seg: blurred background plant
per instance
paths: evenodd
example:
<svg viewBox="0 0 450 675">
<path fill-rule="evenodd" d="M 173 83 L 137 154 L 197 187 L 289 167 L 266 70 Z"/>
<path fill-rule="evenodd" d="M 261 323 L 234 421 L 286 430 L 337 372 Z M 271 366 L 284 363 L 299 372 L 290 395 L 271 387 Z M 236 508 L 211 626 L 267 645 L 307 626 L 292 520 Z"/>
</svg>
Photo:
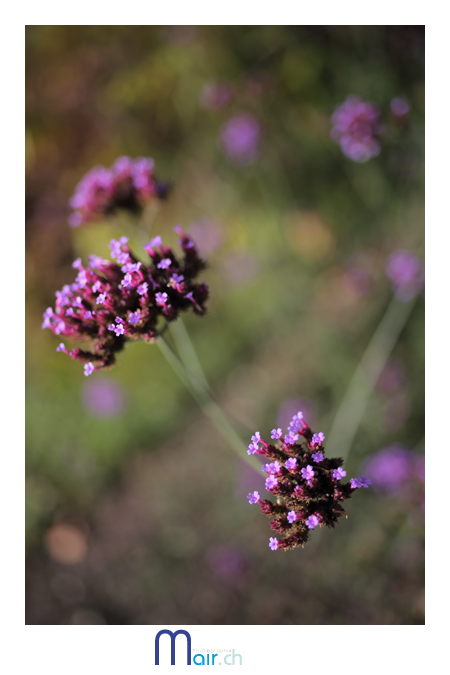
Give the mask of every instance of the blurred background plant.
<svg viewBox="0 0 450 675">
<path fill-rule="evenodd" d="M 424 362 L 423 251 L 424 32 L 421 26 L 29 26 L 26 31 L 27 395 L 27 624 L 407 624 L 424 622 L 423 510 Z M 360 491 L 346 506 L 349 516 L 334 532 L 316 529 L 306 549 L 287 553 L 269 551 L 267 520 L 247 503 L 246 494 L 256 489 L 265 498 L 264 475 L 237 458 L 153 345 L 129 344 L 114 369 L 86 377 L 76 363 L 55 351 L 58 339 L 40 328 L 44 309 L 54 305 L 54 292 L 73 279 L 72 261 L 80 254 L 108 255 L 108 241 L 114 236 L 128 235 L 136 251 L 142 243 L 125 214 L 81 228 L 68 228 L 68 202 L 83 174 L 96 165 L 110 166 L 120 155 L 153 157 L 157 176 L 171 184 L 170 197 L 154 217 L 150 232 L 175 245 L 175 223 L 191 234 L 210 263 L 205 278 L 212 291 L 206 319 L 187 318 L 185 322 L 215 396 L 246 443 L 257 428 L 265 436 L 302 409 L 309 424 L 326 432 L 329 453 L 346 455 L 347 476 L 373 473 L 373 489 Z M 380 153 L 354 161 L 332 131 L 332 114 L 352 96 L 376 106 L 380 121 L 367 132 L 367 119 L 349 120 L 354 133 L 375 138 Z"/>
</svg>

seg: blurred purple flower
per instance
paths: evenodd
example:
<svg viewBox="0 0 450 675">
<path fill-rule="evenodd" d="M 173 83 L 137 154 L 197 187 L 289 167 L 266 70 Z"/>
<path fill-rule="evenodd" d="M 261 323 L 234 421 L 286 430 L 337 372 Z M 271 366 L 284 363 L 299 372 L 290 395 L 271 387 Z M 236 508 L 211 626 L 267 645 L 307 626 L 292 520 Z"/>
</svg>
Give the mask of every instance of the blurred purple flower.
<svg viewBox="0 0 450 675">
<path fill-rule="evenodd" d="M 113 380 L 101 379 L 99 378 L 87 381 L 84 386 L 82 392 L 82 397 L 84 406 L 92 415 L 102 418 L 108 418 L 117 415 L 123 411 L 125 403 L 125 398 L 123 389 L 121 385 Z"/>
<path fill-rule="evenodd" d="M 405 302 L 410 300 L 423 290 L 424 286 L 424 270 L 421 260 L 406 250 L 396 250 L 388 259 L 386 266 L 386 274 L 391 279 L 395 295 L 400 301 Z"/>
<path fill-rule="evenodd" d="M 114 184 L 113 177 L 110 171 L 101 166 L 96 166 L 87 173 L 77 185 L 75 192 L 68 203 L 75 210 L 69 217 L 69 224 L 72 226 L 77 226 L 85 222 L 89 222 L 95 219 L 99 214 L 103 214 L 107 209 L 114 192 Z"/>
<path fill-rule="evenodd" d="M 154 177 L 154 161 L 150 158 L 139 157 L 134 159 L 125 156 L 117 158 L 115 162 L 109 169 L 99 166 L 92 168 L 81 180 L 76 186 L 74 194 L 69 201 L 69 205 L 73 210 L 68 219 L 69 224 L 74 227 L 100 220 L 114 214 L 117 210 L 124 209 L 134 213 L 139 213 L 148 201 L 163 199 L 167 196 L 168 190 L 167 184 L 159 182 Z"/>
<path fill-rule="evenodd" d="M 196 242 L 197 248 L 201 256 L 207 257 L 208 256 L 219 247 L 223 239 L 223 233 L 221 228 L 215 223 L 207 218 L 198 221 L 190 225 L 188 229 L 192 237 Z"/>
<path fill-rule="evenodd" d="M 398 444 L 394 444 L 383 449 L 369 458 L 364 467 L 367 472 L 372 477 L 373 484 L 376 489 L 383 489 L 389 492 L 396 492 L 406 486 L 415 479 L 424 480 L 424 458 L 418 455 Z"/>
<path fill-rule="evenodd" d="M 379 107 L 372 103 L 362 101 L 359 97 L 349 96 L 344 103 L 336 108 L 331 118 L 332 127 L 331 138 L 340 145 L 343 153 L 352 160 L 358 162 L 364 162 L 379 154 L 381 148 L 377 138 L 383 130 L 380 119 Z"/>
<path fill-rule="evenodd" d="M 216 577 L 229 586 L 238 587 L 242 585 L 248 576 L 249 568 L 247 561 L 238 549 L 225 545 L 216 545 L 209 548 L 205 555 L 205 561 Z"/>
<path fill-rule="evenodd" d="M 232 89 L 229 83 L 223 82 L 208 82 L 201 91 L 199 99 L 202 106 L 207 109 L 212 110 L 217 110 L 227 106 L 231 99 L 232 95 Z"/>
<path fill-rule="evenodd" d="M 236 115 L 226 122 L 222 128 L 220 134 L 220 144 L 225 153 L 236 163 L 242 165 L 247 165 L 252 163 L 257 158 L 261 137 L 261 127 L 256 117 L 248 113 L 241 113 Z"/>
<path fill-rule="evenodd" d="M 407 115 L 410 111 L 410 107 L 407 101 L 400 97 L 396 97 L 392 99 L 390 105 L 392 113 L 397 117 L 403 117 Z"/>
</svg>

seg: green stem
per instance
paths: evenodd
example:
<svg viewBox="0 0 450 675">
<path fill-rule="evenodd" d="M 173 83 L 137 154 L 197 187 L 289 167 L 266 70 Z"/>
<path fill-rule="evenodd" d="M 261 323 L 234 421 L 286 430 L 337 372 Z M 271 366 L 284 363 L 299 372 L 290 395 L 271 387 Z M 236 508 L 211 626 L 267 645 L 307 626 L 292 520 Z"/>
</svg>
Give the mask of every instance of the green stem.
<svg viewBox="0 0 450 675">
<path fill-rule="evenodd" d="M 338 410 L 327 440 L 327 449 L 331 455 L 347 458 L 351 448 L 369 400 L 388 358 L 396 343 L 402 330 L 406 323 L 415 304 L 414 300 L 404 303 L 399 301 L 394 297 L 389 305 L 368 346 L 351 380 L 345 395 Z"/>
<path fill-rule="evenodd" d="M 208 388 L 187 369 L 164 336 L 162 336 L 156 341 L 162 353 L 180 379 L 190 392 L 208 418 L 213 422 L 220 433 L 228 442 L 230 446 L 238 456 L 242 460 L 249 464 L 253 469 L 259 470 L 260 466 L 256 461 L 248 455 L 245 445 L 221 409 L 212 398 Z"/>
<path fill-rule="evenodd" d="M 210 392 L 210 388 L 203 370 L 182 319 L 179 317 L 177 321 L 170 323 L 170 331 L 172 336 L 181 361 L 187 369 L 191 371 L 198 381 Z"/>
</svg>

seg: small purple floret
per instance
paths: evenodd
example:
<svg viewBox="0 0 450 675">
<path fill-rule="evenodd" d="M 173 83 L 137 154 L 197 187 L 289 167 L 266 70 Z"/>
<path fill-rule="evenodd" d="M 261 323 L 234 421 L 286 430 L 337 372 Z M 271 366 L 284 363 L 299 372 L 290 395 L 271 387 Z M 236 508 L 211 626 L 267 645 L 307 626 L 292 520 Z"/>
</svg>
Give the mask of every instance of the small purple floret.
<svg viewBox="0 0 450 675">
<path fill-rule="evenodd" d="M 305 522 L 305 523 L 309 529 L 313 529 L 317 526 L 319 525 L 319 520 L 317 516 L 315 515 L 311 515 Z"/>
<path fill-rule="evenodd" d="M 162 269 L 167 269 L 171 266 L 172 262 L 170 258 L 166 258 L 164 259 L 163 259 L 158 263 L 157 268 Z"/>
<path fill-rule="evenodd" d="M 180 292 L 182 290 L 181 285 L 184 280 L 184 276 L 182 275 L 177 274 L 173 274 L 170 279 L 168 285 L 169 286 Z"/>
<path fill-rule="evenodd" d="M 149 283 L 145 282 L 143 283 L 137 287 L 137 293 L 140 295 L 146 295 L 148 290 L 148 284 Z"/>
<path fill-rule="evenodd" d="M 368 488 L 372 481 L 363 475 L 358 478 L 352 478 L 350 482 L 352 488 L 356 489 L 357 488 L 363 488 L 361 487 Z"/>
<path fill-rule="evenodd" d="M 163 307 L 167 304 L 168 297 L 167 293 L 163 293 L 159 292 L 155 294 L 155 296 L 156 304 Z"/>
<path fill-rule="evenodd" d="M 257 490 L 252 493 L 249 493 L 247 496 L 248 500 L 249 498 L 249 503 L 252 504 L 256 503 L 260 500 L 260 496 Z"/>
<path fill-rule="evenodd" d="M 137 325 L 139 322 L 141 318 L 141 314 L 139 310 L 135 311 L 137 312 L 131 313 L 130 312 L 129 319 L 129 323 L 132 325 Z"/>
<path fill-rule="evenodd" d="M 257 444 L 253 443 L 251 443 L 248 447 L 247 454 L 251 455 L 252 454 L 256 453 L 258 450 L 259 449 Z"/>
<path fill-rule="evenodd" d="M 122 323 L 119 323 L 115 324 L 110 324 L 108 327 L 109 330 L 115 332 L 116 336 L 119 336 L 124 334 L 124 327 Z"/>
<path fill-rule="evenodd" d="M 288 430 L 290 433 L 294 434 L 299 431 L 302 427 L 303 414 L 302 412 L 298 412 L 298 413 L 294 415 L 289 425 Z"/>
<path fill-rule="evenodd" d="M 96 304 L 102 304 L 106 301 L 107 295 L 106 293 L 102 293 L 98 295 L 96 300 Z"/>
<path fill-rule="evenodd" d="M 340 467 L 336 468 L 338 469 L 333 470 L 332 475 L 334 479 L 339 480 L 344 477 L 346 476 L 347 472 L 343 469 Z"/>
<path fill-rule="evenodd" d="M 271 549 L 272 550 L 277 550 L 278 548 L 278 540 L 275 538 L 271 537 L 269 541 L 269 546 Z"/>
<path fill-rule="evenodd" d="M 302 477 L 306 480 L 310 480 L 315 477 L 314 476 L 315 474 L 312 466 L 311 465 L 307 465 L 307 467 L 301 469 L 301 473 Z"/>
<path fill-rule="evenodd" d="M 94 367 L 92 363 L 90 362 L 84 365 L 84 372 L 85 376 L 89 376 L 94 370 Z"/>
<path fill-rule="evenodd" d="M 265 487 L 267 490 L 271 490 L 272 489 L 278 485 L 278 480 L 272 474 L 266 479 L 265 483 Z"/>
</svg>

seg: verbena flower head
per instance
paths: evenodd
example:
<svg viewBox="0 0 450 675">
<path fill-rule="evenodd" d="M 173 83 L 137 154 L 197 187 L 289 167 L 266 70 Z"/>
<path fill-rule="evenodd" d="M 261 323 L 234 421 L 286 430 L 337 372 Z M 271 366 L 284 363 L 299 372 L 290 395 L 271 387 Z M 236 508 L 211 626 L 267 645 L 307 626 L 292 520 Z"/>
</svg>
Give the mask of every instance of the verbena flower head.
<svg viewBox="0 0 450 675">
<path fill-rule="evenodd" d="M 424 284 L 424 270 L 421 260 L 406 250 L 397 250 L 388 259 L 386 267 L 386 274 L 391 279 L 395 295 L 401 301 L 406 302 L 410 300 L 423 290 Z"/>
<path fill-rule="evenodd" d="M 264 514 L 271 518 L 271 528 L 284 537 L 280 539 L 270 537 L 269 547 L 273 550 L 284 549 L 289 550 L 305 544 L 310 536 L 310 531 L 321 524 L 333 528 L 338 519 L 346 513 L 340 503 L 350 497 L 356 489 L 369 486 L 371 480 L 363 476 L 343 484 L 342 480 L 346 475 L 346 471 L 342 469 L 343 460 L 339 458 L 326 458 L 322 443 L 325 437 L 323 433 L 314 434 L 304 420 L 302 413 L 296 413 L 289 427 L 297 429 L 298 440 L 293 443 L 291 437 L 276 433 L 272 433 L 273 444 L 263 440 L 258 432 L 252 443 L 252 452 L 268 457 L 272 462 L 261 467 L 270 474 L 265 482 L 266 489 L 274 495 L 275 500 L 261 499 L 258 492 L 250 493 L 248 497 L 251 504 L 258 504 Z M 320 452 L 317 452 L 317 437 L 321 443 Z"/>
<path fill-rule="evenodd" d="M 57 349 L 86 364 L 84 368 L 85 375 L 89 375 L 94 371 L 114 364 L 116 352 L 121 351 L 128 340 L 141 338 L 147 341 L 154 341 L 159 333 L 160 323 L 174 321 L 181 312 L 189 310 L 200 316 L 206 313 L 205 305 L 208 295 L 208 289 L 205 283 L 197 283 L 193 280 L 206 265 L 198 255 L 194 242 L 177 226 L 183 256 L 179 261 L 171 248 L 163 245 L 161 240 L 153 241 L 144 247 L 150 258 L 150 265 L 138 261 L 128 246 L 126 237 L 110 242 L 112 261 L 90 255 L 88 268 L 83 266 L 79 258 L 72 264 L 78 272 L 75 282 L 56 292 L 56 307 L 45 310 L 42 328 L 49 328 L 57 335 L 88 343 L 86 349 L 76 348 L 69 352 L 62 342 Z M 174 285 L 170 280 L 175 275 L 183 280 Z M 161 267 L 161 260 L 166 260 L 170 263 Z"/>
<path fill-rule="evenodd" d="M 142 158 L 132 159 L 128 157 L 119 157 L 109 169 L 99 166 L 95 167 L 88 172 L 77 185 L 74 193 L 69 202 L 73 212 L 69 217 L 69 224 L 74 227 L 93 222 L 114 214 L 117 210 L 124 209 L 138 214 L 148 202 L 163 199 L 167 196 L 168 190 L 167 184 L 157 181 L 154 175 L 154 161 L 149 158 Z"/>
<path fill-rule="evenodd" d="M 343 153 L 353 161 L 364 162 L 380 153 L 380 145 L 378 139 L 383 130 L 380 118 L 380 110 L 375 104 L 362 101 L 359 97 L 349 96 L 343 104 L 337 107 L 331 118 L 332 128 L 330 137 L 340 145 Z"/>
<path fill-rule="evenodd" d="M 225 153 L 235 162 L 242 165 L 247 165 L 253 162 L 257 158 L 261 136 L 261 129 L 260 124 L 254 116 L 248 113 L 240 113 L 231 118 L 222 128 L 220 137 L 221 145 Z"/>
</svg>

